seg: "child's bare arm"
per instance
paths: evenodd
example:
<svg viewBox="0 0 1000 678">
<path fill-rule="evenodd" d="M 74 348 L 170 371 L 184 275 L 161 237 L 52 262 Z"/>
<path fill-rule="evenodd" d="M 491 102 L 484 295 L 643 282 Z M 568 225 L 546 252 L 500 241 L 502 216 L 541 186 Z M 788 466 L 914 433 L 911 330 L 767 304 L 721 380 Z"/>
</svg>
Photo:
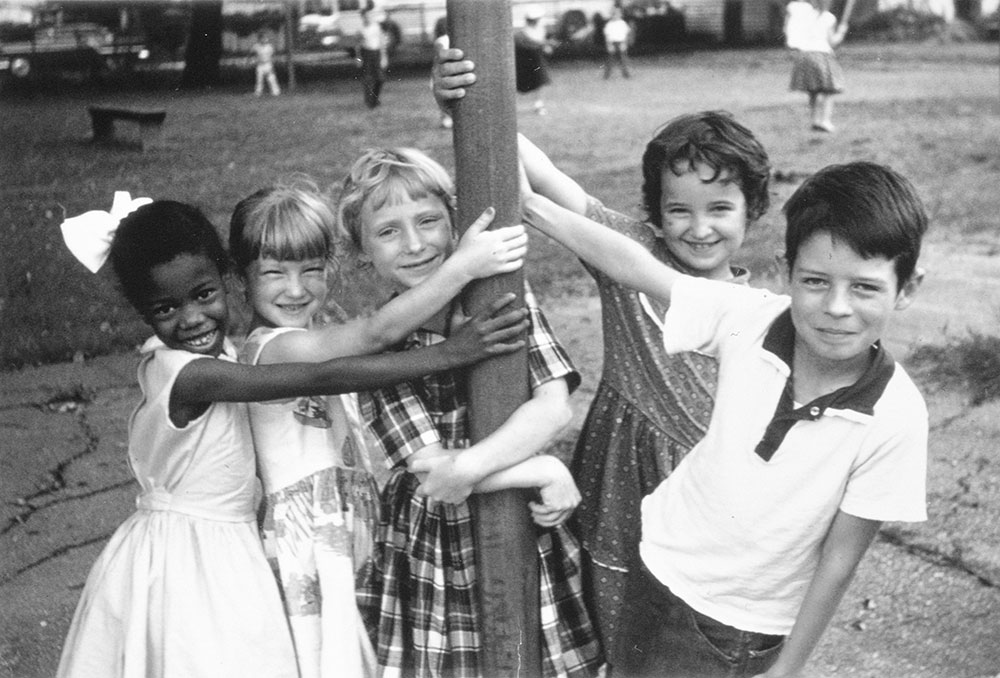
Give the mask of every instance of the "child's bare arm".
<svg viewBox="0 0 1000 678">
<path fill-rule="evenodd" d="M 841 511 L 837 513 L 824 541 L 818 566 L 786 643 L 774 665 L 758 678 L 787 678 L 799 676 L 808 659 L 828 624 L 853 577 L 858 564 L 881 526 L 881 522 L 859 518 Z"/>
<path fill-rule="evenodd" d="M 514 466 L 538 453 L 568 424 L 572 414 L 569 404 L 569 392 L 565 379 L 554 379 L 535 388 L 531 398 L 517 408 L 498 429 L 482 440 L 446 461 L 427 469 L 428 475 L 421 487 L 421 493 L 436 499 L 452 503 L 463 501 L 474 491 L 480 491 L 480 484 L 494 474 Z"/>
<path fill-rule="evenodd" d="M 522 134 L 518 134 L 518 145 L 519 157 L 532 190 L 567 209 L 580 214 L 586 214 L 588 195 L 578 183 L 555 166 L 544 152 Z"/>
<path fill-rule="evenodd" d="M 183 368 L 178 376 L 171 394 L 171 408 L 197 408 L 216 401 L 245 402 L 270 400 L 297 396 L 336 394 L 367 390 L 398 383 L 431 373 L 461 367 L 497 355 L 520 349 L 525 345 L 523 334 L 528 326 L 526 309 L 504 310 L 516 297 L 508 293 L 470 321 L 459 327 L 447 341 L 417 350 L 366 356 L 346 357 L 318 363 L 288 363 L 252 366 L 217 360 L 195 360 Z"/>
<path fill-rule="evenodd" d="M 682 274 L 660 262 L 640 244 L 579 214 L 566 209 L 537 194 L 529 194 L 523 200 L 523 217 L 528 224 L 551 237 L 585 261 L 621 284 L 669 303 L 672 288 Z"/>
<path fill-rule="evenodd" d="M 487 230 L 495 212 L 490 207 L 467 229 L 454 253 L 425 281 L 394 298 L 373 314 L 344 324 L 332 324 L 320 329 L 307 332 L 290 332 L 275 338 L 265 346 L 259 360 L 262 364 L 279 362 L 318 361 L 351 355 L 377 353 L 399 342 L 451 301 L 472 280 L 517 270 L 522 266 L 528 241 L 524 226 L 518 225 Z"/>
</svg>

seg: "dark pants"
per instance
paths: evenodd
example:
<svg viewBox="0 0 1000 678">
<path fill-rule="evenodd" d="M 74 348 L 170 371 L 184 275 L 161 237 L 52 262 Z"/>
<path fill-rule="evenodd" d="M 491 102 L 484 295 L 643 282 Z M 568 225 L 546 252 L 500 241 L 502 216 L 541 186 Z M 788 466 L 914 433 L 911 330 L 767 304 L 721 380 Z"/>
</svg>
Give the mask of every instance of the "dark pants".
<svg viewBox="0 0 1000 678">
<path fill-rule="evenodd" d="M 362 81 L 364 92 L 364 102 L 370 108 L 377 107 L 380 103 L 380 96 L 384 75 L 381 65 L 381 51 L 362 49 L 361 54 Z"/>
<path fill-rule="evenodd" d="M 743 678 L 765 672 L 776 661 L 785 637 L 744 631 L 724 624 L 695 611 L 659 582 L 644 566 L 637 569 L 631 578 L 626 593 L 625 614 L 617 637 L 615 651 L 611 653 L 613 678 Z"/>
</svg>

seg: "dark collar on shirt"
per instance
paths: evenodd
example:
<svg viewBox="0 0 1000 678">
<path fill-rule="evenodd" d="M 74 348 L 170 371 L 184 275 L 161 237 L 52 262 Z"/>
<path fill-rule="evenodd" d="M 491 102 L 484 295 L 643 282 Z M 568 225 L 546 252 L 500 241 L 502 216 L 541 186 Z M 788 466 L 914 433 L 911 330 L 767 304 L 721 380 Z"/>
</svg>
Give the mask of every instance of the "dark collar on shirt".
<svg viewBox="0 0 1000 678">
<path fill-rule="evenodd" d="M 819 419 L 827 408 L 842 410 L 852 410 L 870 417 L 874 412 L 874 407 L 882 395 L 894 372 L 895 362 L 879 340 L 871 348 L 871 361 L 866 371 L 855 383 L 819 397 L 799 408 L 794 408 L 790 378 L 786 384 L 774 415 L 756 449 L 757 454 L 767 461 L 771 458 L 792 426 L 798 421 Z M 796 335 L 790 311 L 787 310 L 775 319 L 764 338 L 763 349 L 771 353 L 787 365 L 791 375 Z"/>
</svg>

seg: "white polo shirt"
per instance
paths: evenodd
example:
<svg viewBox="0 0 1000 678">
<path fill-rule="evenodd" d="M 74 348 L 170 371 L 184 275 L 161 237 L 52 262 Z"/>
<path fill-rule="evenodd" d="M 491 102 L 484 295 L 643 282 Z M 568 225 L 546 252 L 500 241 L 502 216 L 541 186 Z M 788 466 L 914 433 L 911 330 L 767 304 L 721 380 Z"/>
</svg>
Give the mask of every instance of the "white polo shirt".
<svg viewBox="0 0 1000 678">
<path fill-rule="evenodd" d="M 776 421 L 768 431 L 789 376 L 794 334 L 788 311 L 790 298 L 762 290 L 686 277 L 675 286 L 664 324 L 664 341 L 668 352 L 697 351 L 716 356 L 720 362 L 716 402 L 707 435 L 643 503 L 641 555 L 649 571 L 694 609 L 728 625 L 760 633 L 786 635 L 791 629 L 818 562 L 821 544 L 838 509 L 861 518 L 882 521 L 925 521 L 927 413 L 923 399 L 905 372 L 878 346 L 873 347 L 874 364 L 857 384 L 796 409 L 788 426 Z"/>
</svg>

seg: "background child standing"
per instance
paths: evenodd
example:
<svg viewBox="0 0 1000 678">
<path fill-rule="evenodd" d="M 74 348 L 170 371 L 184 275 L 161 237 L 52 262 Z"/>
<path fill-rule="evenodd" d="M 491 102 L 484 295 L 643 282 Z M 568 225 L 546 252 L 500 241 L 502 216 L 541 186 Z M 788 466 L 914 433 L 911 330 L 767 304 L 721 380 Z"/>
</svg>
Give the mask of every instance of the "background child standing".
<svg viewBox="0 0 1000 678">
<path fill-rule="evenodd" d="M 260 367 L 240 366 L 226 337 L 229 310 L 224 282 L 229 260 L 211 223 L 194 207 L 171 201 L 154 201 L 135 210 L 118 224 L 110 216 L 97 225 L 110 232 L 90 236 L 93 245 L 110 245 L 111 262 L 125 295 L 156 335 L 144 344 L 137 377 L 144 396 L 129 420 L 129 461 L 141 488 L 136 512 L 117 529 L 90 572 L 68 633 L 57 675 L 61 677 L 196 678 L 298 676 L 295 656 L 277 588 L 260 546 L 255 517 L 255 465 L 244 401 L 355 391 L 362 386 L 467 363 L 520 345 L 490 345 L 507 337 L 508 331 L 483 341 L 498 328 L 483 316 L 462 329 L 448 348 L 430 347 L 418 360 L 400 362 L 398 354 L 318 363 Z M 85 214 L 62 225 L 68 242 L 87 241 L 93 224 Z M 510 332 L 521 331 L 519 312 L 498 323 L 513 321 Z"/>
<path fill-rule="evenodd" d="M 707 435 L 642 504 L 641 574 L 630 579 L 615 666 L 616 676 L 684 677 L 799 676 L 882 522 L 926 520 L 927 410 L 918 389 L 880 343 L 894 311 L 908 308 L 923 276 L 916 266 L 928 218 L 912 185 L 893 170 L 869 162 L 830 166 L 807 179 L 787 202 L 784 265 L 788 296 L 686 276 L 656 260 L 644 247 L 535 195 L 525 199 L 527 220 L 618 281 L 670 304 L 664 319 L 664 344 L 670 352 L 697 350 L 719 357 L 718 398 Z"/>
<path fill-rule="evenodd" d="M 638 563 L 640 502 L 672 471 L 705 432 L 713 409 L 717 369 L 716 360 L 699 353 L 667 354 L 660 340 L 664 307 L 584 262 L 601 295 L 604 354 L 602 376 L 579 437 L 571 468 L 583 496 L 572 523 L 584 549 L 585 593 L 610 664 L 615 665 L 614 638 L 623 608 L 626 579 Z M 660 262 L 694 276 L 745 284 L 750 273 L 730 264 L 748 229 L 768 208 L 769 161 L 766 153 L 750 131 L 722 112 L 704 112 L 680 116 L 666 124 L 647 145 L 643 158 L 643 203 L 648 221 L 643 222 L 607 208 L 556 167 L 528 139 L 520 138 L 520 154 L 531 189 L 563 206 L 637 242 Z"/>
<path fill-rule="evenodd" d="M 259 97 L 263 94 L 265 82 L 268 85 L 271 95 L 276 96 L 280 94 L 280 87 L 278 83 L 274 68 L 273 60 L 275 49 L 269 37 L 266 32 L 260 31 L 257 35 L 257 40 L 251 48 L 255 58 L 255 95 Z"/>
<path fill-rule="evenodd" d="M 629 43 L 631 35 L 631 28 L 623 17 L 621 7 L 616 5 L 611 11 L 611 17 L 604 25 L 602 29 L 606 52 L 605 57 L 604 78 L 609 80 L 614 66 L 617 62 L 624 78 L 630 78 L 628 54 Z"/>
<path fill-rule="evenodd" d="M 351 395 L 311 396 L 248 405 L 258 468 L 265 494 L 263 535 L 281 584 L 302 677 L 346 678 L 376 675 L 374 651 L 355 603 L 355 588 L 371 587 L 374 532 L 378 521 L 378 491 L 360 426 L 355 397 Z M 244 280 L 253 314 L 251 331 L 239 356 L 247 364 L 318 361 L 350 355 L 380 352 L 399 341 L 448 302 L 473 278 L 519 269 L 527 246 L 522 225 L 484 232 L 492 217 L 487 213 L 468 230 L 454 256 L 423 284 L 391 301 L 374 314 L 343 323 L 323 324 L 318 317 L 327 299 L 327 274 L 333 254 L 334 214 L 324 197 L 309 182 L 265 188 L 239 202 L 230 223 L 230 252 Z"/>
<path fill-rule="evenodd" d="M 580 595 L 579 552 L 572 537 L 561 525 L 580 498 L 566 468 L 555 457 L 539 454 L 570 419 L 568 396 L 580 379 L 528 294 L 531 317 L 528 351 L 532 395 L 500 428 L 470 448 L 467 429 L 467 396 L 461 374 L 441 373 L 361 396 L 362 411 L 377 444 L 393 470 L 384 492 L 378 549 L 384 576 L 382 594 L 371 603 L 380 610 L 378 646 L 380 668 L 388 675 L 481 678 L 475 543 L 469 507 L 465 501 L 469 494 L 511 487 L 532 487 L 540 489 L 540 501 L 531 504 L 538 530 L 543 669 L 544 676 L 595 676 L 601 664 L 600 651 Z M 338 212 L 340 224 L 364 259 L 371 262 L 377 274 L 399 292 L 415 287 L 447 261 L 453 246 L 453 183 L 441 165 L 413 149 L 375 150 L 360 156 L 345 179 Z M 438 344 L 447 334 L 447 317 L 454 309 L 445 309 L 404 341 L 403 351 Z"/>
<path fill-rule="evenodd" d="M 829 0 L 793 0 L 787 4 L 784 28 L 787 47 L 792 50 L 793 64 L 790 87 L 794 91 L 803 91 L 808 94 L 812 129 L 825 132 L 832 132 L 836 130 L 832 123 L 833 95 L 843 91 L 844 79 L 842 70 L 834 55 L 834 48 L 842 42 L 849 27 L 846 20 L 838 25 L 836 17 L 829 11 Z"/>
</svg>

